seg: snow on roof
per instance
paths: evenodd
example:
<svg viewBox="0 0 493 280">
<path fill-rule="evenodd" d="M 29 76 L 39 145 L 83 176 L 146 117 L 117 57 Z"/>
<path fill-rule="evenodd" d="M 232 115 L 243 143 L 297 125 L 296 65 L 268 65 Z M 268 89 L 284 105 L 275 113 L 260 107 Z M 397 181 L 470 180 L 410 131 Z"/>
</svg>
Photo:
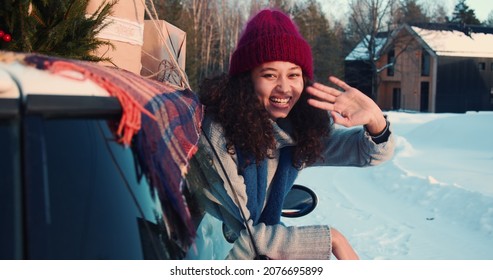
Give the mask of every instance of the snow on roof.
<svg viewBox="0 0 493 280">
<path fill-rule="evenodd" d="M 439 56 L 470 57 L 493 58 L 493 33 L 473 32 L 471 31 L 468 35 L 461 31 L 450 29 L 432 29 L 422 28 L 415 26 L 410 26 L 412 32 L 419 36 L 428 47 Z M 369 34 L 367 36 L 346 56 L 345 61 L 369 60 L 368 49 Z M 376 37 L 376 59 L 378 59 L 380 52 L 387 41 L 388 37 Z"/>
<path fill-rule="evenodd" d="M 352 52 L 347 55 L 345 59 L 347 61 L 354 61 L 361 60 L 365 61 L 369 60 L 368 44 L 369 44 L 370 35 L 366 35 L 365 39 L 361 40 L 359 44 L 354 48 Z M 377 59 L 380 52 L 380 51 L 387 41 L 387 37 L 377 37 L 376 36 L 375 41 L 376 46 L 375 47 L 376 57 Z"/>
<path fill-rule="evenodd" d="M 412 30 L 423 39 L 424 42 L 439 56 L 473 57 L 493 58 L 493 34 L 477 33 L 471 32 L 469 37 L 464 32 L 453 30 L 435 30 L 425 29 L 413 26 L 412 25 Z"/>
</svg>

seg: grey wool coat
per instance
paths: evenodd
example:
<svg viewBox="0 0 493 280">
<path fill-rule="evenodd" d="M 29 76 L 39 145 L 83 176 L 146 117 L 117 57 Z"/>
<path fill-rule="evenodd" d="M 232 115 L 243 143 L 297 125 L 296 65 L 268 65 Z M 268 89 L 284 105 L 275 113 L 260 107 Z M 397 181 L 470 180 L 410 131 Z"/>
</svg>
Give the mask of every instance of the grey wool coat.
<svg viewBox="0 0 493 280">
<path fill-rule="evenodd" d="M 243 177 L 239 175 L 236 155 L 230 155 L 226 149 L 226 140 L 221 126 L 206 115 L 202 124 L 203 134 L 199 140 L 199 148 L 197 153 L 208 161 L 203 163 L 203 168 L 212 168 L 214 176 L 207 176 L 207 186 L 201 188 L 201 198 L 206 211 L 224 222 L 238 236 L 226 259 L 253 259 L 255 255 L 250 236 L 245 229 L 245 222 L 237 210 L 241 208 L 252 230 L 252 236 L 257 246 L 259 254 L 265 255 L 273 259 L 331 259 L 331 230 L 329 225 L 298 226 L 268 225 L 261 223 L 255 226 L 250 218 L 250 214 L 246 206 L 248 198 L 246 194 L 246 188 Z M 323 161 L 316 162 L 313 166 L 352 166 L 363 167 L 376 165 L 391 158 L 394 150 L 394 139 L 389 122 L 387 128 L 391 133 L 384 143 L 377 144 L 371 136 L 361 127 L 349 129 L 341 127 L 333 127 L 329 136 L 324 141 Z M 282 147 L 296 145 L 290 134 L 290 124 L 285 120 L 279 120 L 273 124 L 277 148 L 272 159 L 268 159 L 267 175 L 269 188 L 278 165 L 279 151 Z M 228 178 L 232 185 L 229 187 Z M 270 193 L 267 189 L 267 198 Z"/>
</svg>

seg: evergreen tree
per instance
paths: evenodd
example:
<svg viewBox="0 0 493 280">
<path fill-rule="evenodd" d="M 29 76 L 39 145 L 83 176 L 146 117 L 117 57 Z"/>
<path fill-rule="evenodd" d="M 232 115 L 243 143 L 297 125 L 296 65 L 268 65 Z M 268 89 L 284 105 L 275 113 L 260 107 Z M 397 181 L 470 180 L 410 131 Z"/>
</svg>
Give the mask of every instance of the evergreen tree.
<svg viewBox="0 0 493 280">
<path fill-rule="evenodd" d="M 469 7 L 466 3 L 465 4 L 466 0 L 459 0 L 454 9 L 454 11 L 451 19 L 450 22 L 455 23 L 467 24 L 476 25 L 480 25 L 481 23 L 477 18 L 474 10 L 469 8 Z"/>
<path fill-rule="evenodd" d="M 430 21 L 429 17 L 426 14 L 423 7 L 419 4 L 417 0 L 401 0 L 400 6 L 398 10 L 398 14 L 397 23 L 406 23 L 410 24 L 417 23 L 425 23 Z"/>
<path fill-rule="evenodd" d="M 99 31 L 107 25 L 103 21 L 110 13 L 112 6 L 117 2 L 103 3 L 92 16 L 86 18 L 86 9 L 90 0 L 4 0 L 0 12 L 0 27 L 13 36 L 11 42 L 1 42 L 0 48 L 5 50 L 21 52 L 33 52 L 76 59 L 95 61 L 102 60 L 91 53 L 103 45 L 112 45 L 108 42 L 95 38 Z"/>
<path fill-rule="evenodd" d="M 322 10 L 320 3 L 316 0 L 309 0 L 303 3 L 296 3 L 293 8 L 292 12 L 294 16 L 294 19 L 300 30 L 300 32 L 305 38 L 312 48 L 314 64 L 314 72 L 315 80 L 326 82 L 328 75 L 335 75 L 341 77 L 343 74 L 343 59 L 341 41 L 335 33 L 330 28 L 329 22 Z"/>
</svg>

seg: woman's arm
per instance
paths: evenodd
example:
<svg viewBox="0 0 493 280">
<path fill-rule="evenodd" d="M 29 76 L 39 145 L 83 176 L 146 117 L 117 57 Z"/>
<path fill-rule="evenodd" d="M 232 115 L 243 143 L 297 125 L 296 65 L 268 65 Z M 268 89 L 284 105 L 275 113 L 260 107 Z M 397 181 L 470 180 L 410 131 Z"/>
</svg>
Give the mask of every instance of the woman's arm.
<svg viewBox="0 0 493 280">
<path fill-rule="evenodd" d="M 361 167 L 377 165 L 390 159 L 393 155 L 395 140 L 391 132 L 391 124 L 389 130 L 389 137 L 387 141 L 379 144 L 375 143 L 371 135 L 361 127 L 351 128 L 337 127 L 333 128 L 329 136 L 324 139 L 324 149 L 322 152 L 322 159 L 314 164 L 316 166 L 350 166 Z"/>
</svg>

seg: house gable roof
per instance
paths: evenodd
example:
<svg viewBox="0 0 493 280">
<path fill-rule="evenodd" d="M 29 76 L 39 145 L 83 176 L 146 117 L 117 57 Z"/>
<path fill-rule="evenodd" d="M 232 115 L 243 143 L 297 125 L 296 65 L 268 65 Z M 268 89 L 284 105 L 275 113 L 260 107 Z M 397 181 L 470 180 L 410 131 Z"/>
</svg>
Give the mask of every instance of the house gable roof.
<svg viewBox="0 0 493 280">
<path fill-rule="evenodd" d="M 481 32 L 481 29 L 477 29 L 477 33 L 475 29 L 466 29 L 465 32 L 453 29 L 435 29 L 412 26 L 409 28 L 438 56 L 471 57 L 493 58 L 493 32 L 489 34 L 488 29 L 482 29 L 487 32 Z"/>
<path fill-rule="evenodd" d="M 370 35 L 367 35 L 364 39 L 360 41 L 356 47 L 346 56 L 345 61 L 368 61 L 370 58 L 368 50 L 368 46 L 370 38 Z M 382 32 L 377 35 L 375 39 L 375 47 L 376 59 L 378 59 L 380 53 L 386 44 L 388 40 L 388 32 Z"/>
<path fill-rule="evenodd" d="M 443 24 L 419 24 L 411 26 L 405 24 L 394 30 L 392 38 L 404 29 L 414 36 L 419 43 L 426 49 L 437 56 L 472 57 L 493 58 L 493 28 L 478 26 L 474 26 Z M 346 61 L 354 61 L 358 60 L 369 61 L 368 46 L 369 34 L 367 37 L 358 44 L 345 58 Z M 377 36 L 376 41 L 376 59 L 390 42 L 388 36 Z"/>
</svg>

